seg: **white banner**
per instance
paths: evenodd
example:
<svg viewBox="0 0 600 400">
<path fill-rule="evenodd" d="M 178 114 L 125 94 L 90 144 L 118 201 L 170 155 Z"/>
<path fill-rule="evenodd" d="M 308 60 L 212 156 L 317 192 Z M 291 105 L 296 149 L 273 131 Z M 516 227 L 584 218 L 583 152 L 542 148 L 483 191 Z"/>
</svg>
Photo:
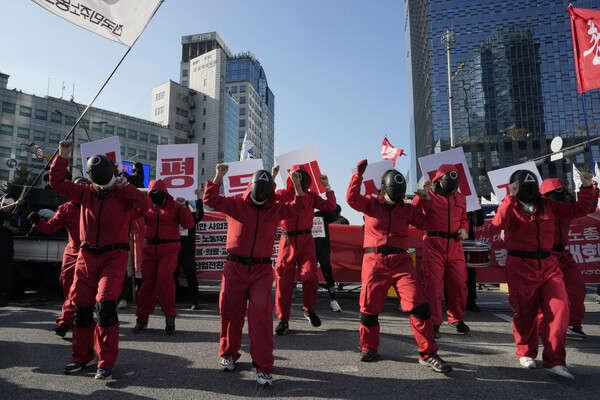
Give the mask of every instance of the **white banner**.
<svg viewBox="0 0 600 400">
<path fill-rule="evenodd" d="M 528 162 L 488 172 L 488 177 L 499 202 L 501 202 L 505 196 L 509 194 L 509 190 L 508 188 L 510 177 L 514 172 L 521 169 L 528 170 L 534 173 L 536 176 L 540 185 L 542 184 L 542 179 L 537 167 L 533 161 Z"/>
<path fill-rule="evenodd" d="M 94 155 L 101 154 L 105 155 L 117 165 L 120 172 L 123 168 L 121 163 L 120 144 L 118 135 L 108 138 L 86 143 L 82 143 L 80 146 L 81 152 L 84 178 L 88 178 L 87 169 L 87 160 Z"/>
<path fill-rule="evenodd" d="M 394 165 L 392 160 L 384 160 L 376 163 L 368 164 L 366 169 L 363 175 L 363 182 L 360 190 L 361 195 L 365 195 L 378 196 L 381 184 L 381 180 L 383 175 L 387 170 L 394 169 Z M 352 169 L 352 174 L 355 175 L 357 170 L 356 167 Z"/>
<path fill-rule="evenodd" d="M 279 175 L 283 182 L 283 188 L 287 188 L 287 180 L 289 173 L 289 171 L 293 165 L 299 164 L 304 166 L 310 175 L 312 180 L 310 190 L 319 194 L 325 193 L 326 191 L 324 186 L 318 178 L 322 173 L 320 168 L 320 164 L 318 154 L 316 147 L 314 145 L 280 155 L 275 157 L 276 162 L 280 167 Z"/>
<path fill-rule="evenodd" d="M 127 46 L 132 46 L 154 15 L 163 0 L 32 0 L 37 4 L 56 15 L 91 32 Z"/>
<path fill-rule="evenodd" d="M 431 181 L 436 174 L 439 167 L 444 164 L 449 164 L 453 165 L 457 168 L 460 178 L 458 191 L 465 196 L 467 205 L 466 212 L 482 208 L 478 204 L 478 198 L 466 160 L 463 149 L 459 147 L 454 149 L 422 157 L 418 159 L 424 176 Z"/>
<path fill-rule="evenodd" d="M 227 196 L 239 194 L 243 194 L 246 190 L 254 173 L 258 170 L 262 170 L 263 166 L 262 159 L 249 159 L 245 161 L 233 162 L 227 163 L 229 167 L 227 174 L 223 178 L 223 185 L 224 194 Z"/>
<path fill-rule="evenodd" d="M 196 199 L 195 190 L 198 186 L 197 178 L 198 172 L 198 143 L 186 144 L 162 145 L 157 146 L 156 175 L 156 179 L 162 179 L 166 186 L 170 195 L 175 198 L 180 197 L 189 200 Z"/>
</svg>

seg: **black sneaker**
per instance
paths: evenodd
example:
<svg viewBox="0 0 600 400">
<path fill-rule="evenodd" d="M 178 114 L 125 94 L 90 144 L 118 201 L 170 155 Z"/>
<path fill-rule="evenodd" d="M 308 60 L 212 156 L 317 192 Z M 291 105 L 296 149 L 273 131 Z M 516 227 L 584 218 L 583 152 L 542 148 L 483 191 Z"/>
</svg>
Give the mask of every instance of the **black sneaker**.
<svg viewBox="0 0 600 400">
<path fill-rule="evenodd" d="M 62 322 L 54 329 L 55 334 L 63 338 L 70 329 L 68 325 L 66 323 Z"/>
<path fill-rule="evenodd" d="M 363 348 L 361 353 L 360 360 L 360 361 L 365 362 L 369 362 L 373 361 L 376 357 L 377 355 L 377 351 L 375 350 L 370 350 L 366 348 Z"/>
<path fill-rule="evenodd" d="M 171 335 L 174 333 L 175 329 L 175 316 L 169 316 L 171 317 L 166 317 L 166 321 L 165 332 L 167 335 Z"/>
<path fill-rule="evenodd" d="M 304 309 L 304 315 L 306 319 L 310 321 L 311 325 L 314 327 L 318 327 L 321 325 L 321 321 L 317 314 L 316 314 L 314 310 L 308 310 Z"/>
<path fill-rule="evenodd" d="M 457 321 L 459 322 L 451 323 L 451 325 L 455 327 L 458 333 L 465 334 L 469 332 L 470 330 L 470 328 L 462 321 Z"/>
<path fill-rule="evenodd" d="M 289 323 L 286 321 L 280 321 L 276 328 L 275 329 L 275 333 L 278 335 L 282 335 L 286 334 L 289 328 Z"/>
<path fill-rule="evenodd" d="M 63 368 L 63 372 L 66 374 L 70 374 L 78 372 L 82 370 L 83 368 L 91 366 L 95 364 L 96 362 L 95 358 L 94 358 L 89 361 L 84 363 L 82 363 L 72 362 L 68 364 Z"/>
<path fill-rule="evenodd" d="M 138 334 L 145 330 L 147 327 L 147 323 L 144 323 L 139 320 L 136 319 L 136 324 L 134 328 L 133 327 L 133 332 L 134 334 Z"/>
<path fill-rule="evenodd" d="M 437 339 L 441 338 L 440 327 L 439 325 L 433 325 L 434 338 Z"/>
<path fill-rule="evenodd" d="M 452 366 L 439 357 L 436 353 L 432 353 L 425 359 L 419 358 L 419 364 L 422 365 L 431 367 L 436 372 L 440 372 L 444 373 L 452 371 Z"/>
<path fill-rule="evenodd" d="M 567 329 L 567 335 L 571 337 L 576 337 L 585 339 L 587 336 L 583 331 L 581 326 L 579 326 L 569 325 Z"/>
<path fill-rule="evenodd" d="M 111 378 L 112 376 L 112 369 L 110 368 L 98 368 L 96 373 L 95 375 L 95 379 L 102 380 L 106 380 Z"/>
</svg>

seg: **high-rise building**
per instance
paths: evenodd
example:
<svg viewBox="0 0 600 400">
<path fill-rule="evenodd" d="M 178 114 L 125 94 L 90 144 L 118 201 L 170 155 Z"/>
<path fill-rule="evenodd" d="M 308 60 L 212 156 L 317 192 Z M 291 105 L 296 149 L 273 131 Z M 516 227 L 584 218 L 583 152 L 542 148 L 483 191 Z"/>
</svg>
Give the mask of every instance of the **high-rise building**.
<svg viewBox="0 0 600 400">
<path fill-rule="evenodd" d="M 251 152 L 255 158 L 262 158 L 264 167 L 270 169 L 274 164 L 274 96 L 268 85 L 265 72 L 256 58 L 250 53 L 232 54 L 216 32 L 211 32 L 182 37 L 182 56 L 180 64 L 180 83 L 169 81 L 153 88 L 151 120 L 175 129 L 176 137 L 191 143 L 199 143 L 199 182 L 212 178 L 215 163 L 237 161 L 244 137 L 247 133 L 251 144 Z"/>
<path fill-rule="evenodd" d="M 487 175 L 488 171 L 538 159 L 551 153 L 549 147 L 552 139 L 560 135 L 567 146 L 585 142 L 586 137 L 584 117 L 575 74 L 570 21 L 567 7 L 600 9 L 600 0 L 574 1 L 541 0 L 529 3 L 510 0 L 405 0 L 405 27 L 411 114 L 410 131 L 414 155 L 409 172 L 413 189 L 422 175 L 417 162 L 418 157 L 450 148 L 450 129 L 447 48 L 441 37 L 449 30 L 454 33 L 455 41 L 450 47 L 450 64 L 454 146 L 463 148 L 478 194 L 487 196 L 491 190 Z M 551 163 L 547 156 L 539 168 L 543 178 L 560 177 L 571 187 L 572 163 L 591 168 L 589 152 L 582 147 L 580 152 Z M 592 139 L 598 136 L 597 127 L 600 122 L 600 90 L 592 90 L 584 94 L 589 132 Z M 593 141 L 591 150 L 595 161 L 600 159 L 599 142 Z"/>
</svg>

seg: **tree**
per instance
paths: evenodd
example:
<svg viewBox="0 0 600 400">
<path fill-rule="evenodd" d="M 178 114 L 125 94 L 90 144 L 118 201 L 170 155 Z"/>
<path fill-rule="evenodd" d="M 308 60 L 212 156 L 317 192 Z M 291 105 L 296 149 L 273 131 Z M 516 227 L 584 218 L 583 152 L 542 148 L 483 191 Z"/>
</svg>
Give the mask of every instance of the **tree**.
<svg viewBox="0 0 600 400">
<path fill-rule="evenodd" d="M 26 186 L 31 185 L 32 181 L 29 176 L 31 172 L 27 163 L 23 163 L 15 168 L 15 173 L 13 179 L 8 181 L 7 182 L 3 189 L 5 193 L 11 193 L 14 186 Z"/>
</svg>

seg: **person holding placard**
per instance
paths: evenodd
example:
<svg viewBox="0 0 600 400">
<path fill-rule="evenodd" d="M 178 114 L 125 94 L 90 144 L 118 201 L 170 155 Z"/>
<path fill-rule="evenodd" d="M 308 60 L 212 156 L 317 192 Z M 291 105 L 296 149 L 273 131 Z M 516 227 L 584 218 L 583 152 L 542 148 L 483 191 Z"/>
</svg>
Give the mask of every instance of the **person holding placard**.
<svg viewBox="0 0 600 400">
<path fill-rule="evenodd" d="M 362 176 L 367 166 L 367 160 L 363 160 L 357 164 L 357 173 L 353 175 L 347 192 L 347 203 L 354 209 L 364 214 L 364 254 L 362 263 L 360 303 L 361 321 L 360 328 L 361 362 L 372 362 L 377 356 L 380 326 L 378 316 L 383 309 L 389 288 L 393 285 L 399 294 L 402 309 L 410 313 L 410 325 L 414 336 L 419 346 L 419 363 L 432 368 L 437 372 L 450 372 L 453 368 L 437 355 L 438 347 L 434 337 L 430 307 L 411 257 L 407 252 L 408 244 L 408 228 L 410 224 L 422 230 L 428 217 L 412 204 L 403 203 L 406 190 L 406 181 L 401 173 L 393 169 L 384 173 L 378 198 L 359 194 L 363 180 Z M 421 200 L 421 207 L 432 214 L 431 201 L 426 190 L 420 189 L 416 194 Z"/>
<path fill-rule="evenodd" d="M 470 329 L 463 321 L 465 313 L 468 292 L 467 285 L 467 273 L 463 247 L 461 241 L 467 238 L 468 221 L 466 213 L 466 200 L 464 195 L 457 191 L 460 178 L 457 168 L 450 164 L 443 164 L 438 169 L 433 179 L 433 183 L 427 180 L 423 181 L 423 189 L 428 191 L 432 204 L 433 214 L 424 208 L 420 197 L 414 197 L 412 204 L 418 207 L 428 217 L 425 224 L 425 234 L 423 242 L 423 252 L 421 270 L 424 276 L 425 287 L 432 310 L 432 319 L 435 337 L 440 338 L 441 312 L 441 304 L 444 285 L 448 294 L 448 322 L 455 327 L 457 332 L 463 334 L 469 333 Z"/>
<path fill-rule="evenodd" d="M 509 194 L 502 201 L 492 221 L 493 225 L 504 230 L 505 247 L 508 252 L 506 260 L 506 271 L 509 290 L 509 301 L 515 312 L 513 319 L 513 329 L 520 365 L 526 368 L 536 368 L 535 358 L 537 357 L 539 336 L 543 343 L 543 367 L 553 373 L 565 378 L 574 379 L 573 375 L 566 368 L 566 357 L 565 342 L 569 317 L 569 300 L 563 279 L 563 275 L 557 259 L 551 252 L 555 239 L 554 225 L 557 218 L 572 218 L 589 212 L 596 199 L 596 194 L 592 186 L 592 174 L 581 173 L 582 185 L 577 203 L 566 203 L 541 196 L 536 175 L 529 170 L 518 170 L 510 177 Z M 539 319 L 540 310 L 543 317 Z"/>
<path fill-rule="evenodd" d="M 274 368 L 272 303 L 273 269 L 271 260 L 277 227 L 282 219 L 296 217 L 304 210 L 306 198 L 303 194 L 299 173 L 292 173 L 291 177 L 296 198 L 291 202 L 286 204 L 276 201 L 273 178 L 270 172 L 263 170 L 256 171 L 243 195 L 225 196 L 219 194 L 222 181 L 228 170 L 228 164 L 217 164 L 215 179 L 207 182 L 203 198 L 206 205 L 217 211 L 228 215 L 228 220 L 226 250 L 228 254 L 223 272 L 219 304 L 221 321 L 220 343 L 219 347 L 220 367 L 222 371 L 233 371 L 239 357 L 246 309 L 248 313 L 248 333 L 250 337 L 250 352 L 253 365 L 257 373 L 257 382 L 262 385 L 272 385 Z"/>
<path fill-rule="evenodd" d="M 288 203 L 294 199 L 294 188 L 290 176 L 296 172 L 301 178 L 300 183 L 305 194 L 307 206 L 299 215 L 281 220 L 280 226 L 283 232 L 279 244 L 278 256 L 275 268 L 276 291 L 275 300 L 275 308 L 276 314 L 280 321 L 275 329 L 276 335 L 283 335 L 288 332 L 293 291 L 296 274 L 296 265 L 300 270 L 300 278 L 302 282 L 304 317 L 315 327 L 321 326 L 321 321 L 314 309 L 316 304 L 318 287 L 317 266 L 314 241 L 311 233 L 315 208 L 324 211 L 334 211 L 336 207 L 336 200 L 335 195 L 330 186 L 326 175 L 320 175 L 319 179 L 326 188 L 326 200 L 309 189 L 312 182 L 310 175 L 303 165 L 292 165 L 287 181 L 287 188 L 276 192 L 277 200 Z M 273 176 L 277 175 L 279 166 L 272 168 Z"/>
</svg>

